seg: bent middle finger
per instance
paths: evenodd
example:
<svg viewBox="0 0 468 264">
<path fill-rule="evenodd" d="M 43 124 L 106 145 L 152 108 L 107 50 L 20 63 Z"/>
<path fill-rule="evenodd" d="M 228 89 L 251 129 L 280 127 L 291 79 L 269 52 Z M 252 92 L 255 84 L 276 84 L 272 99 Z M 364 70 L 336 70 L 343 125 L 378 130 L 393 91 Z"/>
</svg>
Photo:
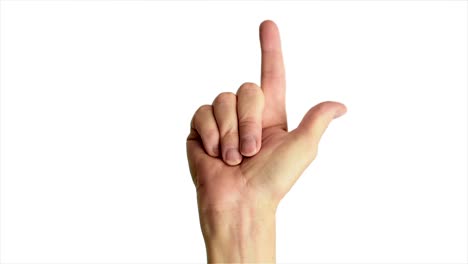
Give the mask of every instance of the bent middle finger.
<svg viewBox="0 0 468 264">
<path fill-rule="evenodd" d="M 237 106 L 237 98 L 235 94 L 226 92 L 217 96 L 213 103 L 213 111 L 218 127 L 220 134 L 221 151 L 223 159 L 228 165 L 235 165 L 239 164 L 242 160 L 242 156 L 239 151 L 239 134 L 238 129 Z"/>
</svg>

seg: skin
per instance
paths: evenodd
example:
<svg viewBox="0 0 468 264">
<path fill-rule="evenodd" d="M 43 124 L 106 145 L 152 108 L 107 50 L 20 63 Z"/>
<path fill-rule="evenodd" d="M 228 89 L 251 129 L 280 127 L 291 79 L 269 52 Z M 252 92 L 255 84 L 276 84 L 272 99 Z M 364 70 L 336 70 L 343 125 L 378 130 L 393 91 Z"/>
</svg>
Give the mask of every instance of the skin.
<svg viewBox="0 0 468 264">
<path fill-rule="evenodd" d="M 274 22 L 267 20 L 260 25 L 261 63 L 261 87 L 253 83 L 243 83 L 235 94 L 225 92 L 218 95 L 211 105 L 203 105 L 195 112 L 191 124 L 191 131 L 187 139 L 187 153 L 190 171 L 196 188 L 200 222 L 206 246 L 208 263 L 230 263 L 275 262 L 275 217 L 277 205 L 316 156 L 320 139 L 330 122 L 346 112 L 346 107 L 341 103 L 329 101 L 321 103 L 311 108 L 305 115 L 299 126 L 292 131 L 288 131 L 285 103 L 285 73 L 278 29 Z"/>
</svg>

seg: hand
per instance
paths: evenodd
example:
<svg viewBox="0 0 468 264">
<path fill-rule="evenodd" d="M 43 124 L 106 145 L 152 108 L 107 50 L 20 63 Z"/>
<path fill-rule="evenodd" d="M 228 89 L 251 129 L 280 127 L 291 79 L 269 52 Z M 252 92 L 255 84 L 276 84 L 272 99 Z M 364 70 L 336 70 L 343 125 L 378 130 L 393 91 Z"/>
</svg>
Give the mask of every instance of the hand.
<svg viewBox="0 0 468 264">
<path fill-rule="evenodd" d="M 187 139 L 187 152 L 190 171 L 196 188 L 201 226 L 207 248 L 209 262 L 225 261 L 238 262 L 266 261 L 275 262 L 275 240 L 274 229 L 275 213 L 279 202 L 290 189 L 305 169 L 315 158 L 320 139 L 330 122 L 346 112 L 346 108 L 343 104 L 335 102 L 322 102 L 309 110 L 298 127 L 288 133 L 285 105 L 285 74 L 278 28 L 272 21 L 264 21 L 260 26 L 260 39 L 262 56 L 261 67 L 261 86 L 251 83 L 245 83 L 238 89 L 237 94 L 223 93 L 217 96 L 212 105 L 204 105 L 197 110 L 192 120 L 190 134 Z"/>
</svg>

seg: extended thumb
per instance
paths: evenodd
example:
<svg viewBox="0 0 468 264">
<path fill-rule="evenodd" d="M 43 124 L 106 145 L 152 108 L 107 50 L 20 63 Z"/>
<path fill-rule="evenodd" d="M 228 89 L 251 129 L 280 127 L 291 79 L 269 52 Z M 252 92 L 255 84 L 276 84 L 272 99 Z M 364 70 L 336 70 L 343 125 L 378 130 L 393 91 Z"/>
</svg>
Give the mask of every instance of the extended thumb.
<svg viewBox="0 0 468 264">
<path fill-rule="evenodd" d="M 307 112 L 299 125 L 296 129 L 296 133 L 308 141 L 312 141 L 313 144 L 317 144 L 328 126 L 333 119 L 341 116 L 346 113 L 347 110 L 345 105 L 341 103 L 337 102 L 330 101 L 326 101 L 318 104 L 313 107 Z"/>
</svg>

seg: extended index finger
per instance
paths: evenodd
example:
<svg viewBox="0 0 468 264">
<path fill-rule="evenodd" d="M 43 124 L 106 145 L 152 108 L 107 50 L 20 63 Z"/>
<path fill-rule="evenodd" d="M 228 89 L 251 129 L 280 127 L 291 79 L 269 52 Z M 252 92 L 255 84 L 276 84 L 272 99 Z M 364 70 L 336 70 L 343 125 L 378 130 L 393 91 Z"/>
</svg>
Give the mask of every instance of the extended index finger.
<svg viewBox="0 0 468 264">
<path fill-rule="evenodd" d="M 276 25 L 273 21 L 267 20 L 260 25 L 260 41 L 262 54 L 261 65 L 261 87 L 264 93 L 265 99 L 265 105 L 263 119 L 263 127 L 279 126 L 287 131 L 287 124 L 285 104 L 285 74 L 284 65 L 281 47 L 279 31 Z"/>
</svg>

